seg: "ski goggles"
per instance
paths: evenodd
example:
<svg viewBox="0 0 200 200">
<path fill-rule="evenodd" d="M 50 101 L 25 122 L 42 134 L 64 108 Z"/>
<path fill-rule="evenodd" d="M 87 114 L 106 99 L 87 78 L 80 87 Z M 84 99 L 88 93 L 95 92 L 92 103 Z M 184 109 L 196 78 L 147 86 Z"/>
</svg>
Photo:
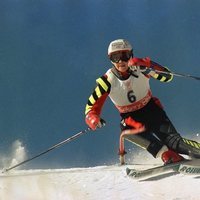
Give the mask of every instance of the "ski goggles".
<svg viewBox="0 0 200 200">
<path fill-rule="evenodd" d="M 133 55 L 132 51 L 120 51 L 122 52 L 117 52 L 113 53 L 110 55 L 109 56 L 110 60 L 115 63 L 119 63 L 120 60 L 123 61 L 127 62 Z"/>
</svg>

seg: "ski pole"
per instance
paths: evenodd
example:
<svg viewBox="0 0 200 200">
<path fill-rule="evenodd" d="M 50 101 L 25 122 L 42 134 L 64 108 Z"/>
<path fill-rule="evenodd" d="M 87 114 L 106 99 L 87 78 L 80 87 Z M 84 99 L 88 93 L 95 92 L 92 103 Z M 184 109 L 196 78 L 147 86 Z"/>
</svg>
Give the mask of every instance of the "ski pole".
<svg viewBox="0 0 200 200">
<path fill-rule="evenodd" d="M 200 77 L 195 76 L 187 74 L 184 74 L 172 72 L 163 71 L 157 70 L 150 68 L 151 70 L 159 73 L 170 74 L 174 75 L 174 76 L 186 78 L 191 78 L 197 80 L 199 80 L 200 82 Z"/>
<path fill-rule="evenodd" d="M 88 132 L 89 131 L 91 131 L 91 128 L 88 127 L 87 129 L 83 130 L 76 134 L 72 136 L 57 144 L 38 154 L 34 156 L 33 157 L 23 161 L 15 165 L 5 169 L 3 169 L 2 173 L 9 171 L 10 171 L 10 170 L 22 165 L 23 164 L 24 164 L 38 157 L 47 153 L 52 150 L 57 148 L 60 147 L 60 146 L 72 141 L 73 140 Z"/>
</svg>

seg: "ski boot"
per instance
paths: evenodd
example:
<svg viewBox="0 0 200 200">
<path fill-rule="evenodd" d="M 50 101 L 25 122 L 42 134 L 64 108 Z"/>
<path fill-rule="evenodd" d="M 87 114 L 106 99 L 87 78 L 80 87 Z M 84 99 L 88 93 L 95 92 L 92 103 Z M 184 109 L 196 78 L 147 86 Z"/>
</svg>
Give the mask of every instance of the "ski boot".
<svg viewBox="0 0 200 200">
<path fill-rule="evenodd" d="M 164 165 L 166 165 L 172 163 L 180 162 L 181 161 L 185 159 L 182 157 L 182 156 L 175 152 L 171 150 L 168 150 L 164 152 L 161 156 L 161 158 L 164 163 Z"/>
</svg>

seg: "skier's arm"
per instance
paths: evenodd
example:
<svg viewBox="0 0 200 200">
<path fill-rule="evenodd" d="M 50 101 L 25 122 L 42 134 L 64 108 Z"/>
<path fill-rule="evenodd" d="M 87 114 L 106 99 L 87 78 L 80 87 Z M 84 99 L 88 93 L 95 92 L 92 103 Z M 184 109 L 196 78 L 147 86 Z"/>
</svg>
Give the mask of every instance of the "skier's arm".
<svg viewBox="0 0 200 200">
<path fill-rule="evenodd" d="M 151 59 L 147 57 L 148 58 L 133 58 L 129 61 L 129 65 L 130 67 L 134 66 L 139 67 L 142 73 L 147 76 L 152 77 L 162 82 L 168 82 L 172 80 L 173 79 L 173 75 L 170 72 L 170 70 L 153 61 L 149 60 Z"/>
<path fill-rule="evenodd" d="M 173 75 L 171 74 L 169 69 L 166 67 L 162 66 L 157 63 L 153 61 L 151 61 L 151 68 L 154 70 L 151 70 L 149 74 L 151 74 L 149 75 L 155 79 L 159 80 L 163 82 L 169 82 L 173 79 Z"/>
<path fill-rule="evenodd" d="M 88 126 L 93 130 L 94 130 L 98 127 L 101 127 L 103 122 L 101 118 L 100 117 L 101 111 L 105 101 L 110 91 L 110 88 L 111 86 L 106 77 L 107 76 L 103 76 L 96 80 L 97 84 L 97 85 L 93 92 L 90 96 L 88 100 L 88 102 L 85 109 L 85 116 L 86 114 L 85 120 Z"/>
</svg>

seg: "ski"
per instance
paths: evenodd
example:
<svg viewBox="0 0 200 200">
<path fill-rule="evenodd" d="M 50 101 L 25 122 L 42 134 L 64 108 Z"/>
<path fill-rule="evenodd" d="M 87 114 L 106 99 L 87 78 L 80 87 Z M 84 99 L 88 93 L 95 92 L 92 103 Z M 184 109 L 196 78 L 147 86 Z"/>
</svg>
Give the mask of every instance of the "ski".
<svg viewBox="0 0 200 200">
<path fill-rule="evenodd" d="M 126 168 L 126 173 L 128 176 L 138 180 L 147 179 L 160 176 L 167 177 L 165 176 L 170 176 L 176 174 L 185 174 L 200 175 L 200 159 L 194 159 L 190 160 L 186 160 L 175 163 L 168 164 L 150 168 L 149 169 L 141 170 Z"/>
</svg>

